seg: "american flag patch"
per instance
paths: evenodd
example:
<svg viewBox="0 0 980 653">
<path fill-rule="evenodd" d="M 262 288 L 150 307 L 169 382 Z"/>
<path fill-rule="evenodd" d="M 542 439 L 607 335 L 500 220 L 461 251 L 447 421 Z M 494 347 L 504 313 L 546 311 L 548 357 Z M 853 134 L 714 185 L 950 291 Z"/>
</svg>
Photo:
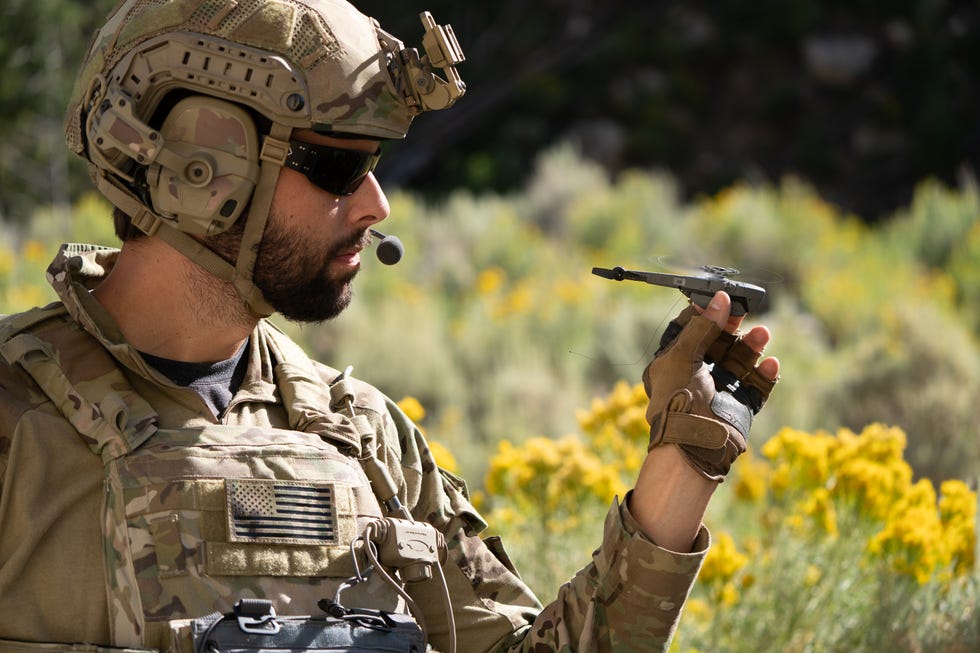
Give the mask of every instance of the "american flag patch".
<svg viewBox="0 0 980 653">
<path fill-rule="evenodd" d="M 321 545 L 337 543 L 337 527 L 333 485 L 328 483 L 310 483 L 298 481 L 278 481 L 259 479 L 237 479 L 228 481 L 226 485 L 228 495 L 230 540 L 236 542 L 316 544 Z"/>
</svg>

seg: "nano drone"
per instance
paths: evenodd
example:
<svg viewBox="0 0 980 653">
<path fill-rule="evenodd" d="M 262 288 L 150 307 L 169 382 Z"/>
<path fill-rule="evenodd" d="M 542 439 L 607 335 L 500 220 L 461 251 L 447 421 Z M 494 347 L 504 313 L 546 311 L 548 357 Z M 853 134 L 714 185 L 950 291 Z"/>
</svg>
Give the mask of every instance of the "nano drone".
<svg viewBox="0 0 980 653">
<path fill-rule="evenodd" d="M 702 308 L 707 308 L 710 300 L 717 291 L 724 290 L 732 299 L 731 316 L 741 316 L 748 312 L 754 312 L 761 306 L 767 291 L 761 286 L 729 279 L 740 272 L 733 268 L 711 265 L 704 265 L 699 268 L 704 274 L 688 275 L 628 270 L 618 266 L 611 269 L 596 267 L 592 267 L 592 273 L 600 277 L 617 281 L 630 280 L 668 287 L 675 287 L 694 303 Z"/>
</svg>

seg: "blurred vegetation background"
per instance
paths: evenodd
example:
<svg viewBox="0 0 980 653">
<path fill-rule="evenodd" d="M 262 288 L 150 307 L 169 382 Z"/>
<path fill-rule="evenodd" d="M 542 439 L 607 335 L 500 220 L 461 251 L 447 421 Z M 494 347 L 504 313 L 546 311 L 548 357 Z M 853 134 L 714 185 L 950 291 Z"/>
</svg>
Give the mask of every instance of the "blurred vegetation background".
<svg viewBox="0 0 980 653">
<path fill-rule="evenodd" d="M 636 383 L 666 323 L 685 299 L 673 289 L 607 281 L 589 274 L 593 266 L 653 269 L 708 263 L 734 266 L 769 289 L 769 305 L 748 323 L 766 323 L 775 333 L 769 351 L 783 361 L 783 380 L 753 428 L 748 457 L 719 492 L 708 519 L 717 543 L 677 640 L 678 651 L 969 650 L 980 646 L 975 555 L 975 493 L 980 459 L 976 399 L 980 394 L 980 194 L 975 176 L 980 132 L 977 79 L 980 72 L 980 5 L 963 2 L 652 2 L 426 3 L 420 6 L 366 0 L 359 4 L 410 45 L 419 41 L 418 9 L 452 24 L 469 59 L 460 70 L 470 89 L 453 111 L 422 116 L 406 142 L 388 144 L 379 175 L 391 192 L 392 214 L 384 229 L 403 238 L 407 255 L 390 269 L 366 257 L 352 306 L 341 319 L 317 327 L 281 324 L 316 357 L 376 383 L 418 419 L 444 464 L 467 478 L 475 500 L 510 544 L 513 557 L 543 599 L 587 559 L 612 494 L 622 494 L 642 457 L 645 428 Z M 61 115 L 76 63 L 112 0 L 7 0 L 0 11 L 0 314 L 52 301 L 43 273 L 61 241 L 115 243 L 107 203 L 92 192 L 84 171 L 63 146 Z"/>
</svg>

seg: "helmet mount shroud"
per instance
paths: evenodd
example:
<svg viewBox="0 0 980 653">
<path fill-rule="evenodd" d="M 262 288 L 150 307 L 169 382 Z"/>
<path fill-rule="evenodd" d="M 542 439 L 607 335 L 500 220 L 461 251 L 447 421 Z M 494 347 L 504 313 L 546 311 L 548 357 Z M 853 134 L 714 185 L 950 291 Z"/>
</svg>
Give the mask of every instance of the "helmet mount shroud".
<svg viewBox="0 0 980 653">
<path fill-rule="evenodd" d="M 414 117 L 423 111 L 449 108 L 466 90 L 454 66 L 465 60 L 450 26 L 439 26 L 426 11 L 422 13 L 424 55 L 408 47 L 344 0 L 123 0 L 96 35 L 78 76 L 66 119 L 66 139 L 71 150 L 88 161 L 95 185 L 113 204 L 124 211 L 142 232 L 160 237 L 209 272 L 232 283 L 252 313 L 263 317 L 274 312 L 252 281 L 256 255 L 265 228 L 278 175 L 288 153 L 291 130 L 305 127 L 326 134 L 374 139 L 404 138 Z M 194 238 L 222 233 L 239 219 L 246 219 L 238 260 L 231 265 Z M 156 114 L 176 94 L 182 98 L 161 117 Z M 260 134 L 253 116 L 260 116 L 272 126 Z"/>
</svg>

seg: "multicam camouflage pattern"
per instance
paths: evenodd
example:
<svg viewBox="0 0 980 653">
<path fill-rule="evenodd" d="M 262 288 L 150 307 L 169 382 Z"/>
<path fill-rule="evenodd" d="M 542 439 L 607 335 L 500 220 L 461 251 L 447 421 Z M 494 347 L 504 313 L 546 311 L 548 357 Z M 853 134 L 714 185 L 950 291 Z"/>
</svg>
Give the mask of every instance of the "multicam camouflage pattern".
<svg viewBox="0 0 980 653">
<path fill-rule="evenodd" d="M 88 370 L 62 369 L 59 349 L 31 333 L 17 333 L 1 347 L 5 358 L 20 365 L 66 417 L 92 452 L 101 456 L 106 465 L 106 490 L 103 539 L 109 602 L 110 630 L 114 644 L 160 646 L 173 637 L 171 622 L 229 610 L 242 597 L 267 598 L 293 613 L 314 614 L 318 600 L 333 596 L 340 583 L 355 574 L 349 543 L 382 512 L 356 459 L 339 448 L 348 446 L 348 438 L 331 436 L 343 422 L 334 415 L 325 419 L 333 428 L 320 435 L 315 422 L 305 420 L 312 433 L 267 427 L 204 424 L 165 429 L 157 413 L 134 391 L 106 352 L 98 347 L 87 352 Z M 245 479 L 270 479 L 330 489 L 333 536 L 314 545 L 300 537 L 236 537 L 232 529 L 235 482 Z M 375 575 L 345 594 L 344 599 L 388 610 L 404 609 L 396 594 Z M 323 382 L 294 383 L 288 394 L 317 391 L 318 395 L 301 398 L 296 405 L 329 405 L 329 393 Z M 295 362 L 278 382 L 298 376 Z M 57 286 L 71 280 L 65 273 L 54 272 Z M 289 342 L 263 346 L 280 352 Z M 259 342 L 279 336 L 262 333 L 255 335 Z M 91 367 L 103 372 L 90 380 Z"/>
<path fill-rule="evenodd" d="M 327 132 L 342 132 L 380 138 L 403 138 L 415 114 L 432 107 L 420 106 L 393 78 L 388 64 L 398 55 L 402 43 L 380 30 L 377 23 L 343 0 L 126 0 L 117 7 L 94 39 L 71 96 L 66 125 L 69 148 L 84 156 L 86 120 L 109 86 L 117 84 L 138 102 L 134 113 L 147 122 L 164 95 L 178 87 L 248 105 L 275 122 L 292 127 L 312 127 Z M 430 73 L 425 80 L 439 84 Z M 172 40 L 175 47 L 160 47 Z"/>
<path fill-rule="evenodd" d="M 49 274 L 64 303 L 0 322 L 0 341 L 21 343 L 19 349 L 0 347 L 7 363 L 0 362 L 0 609 L 0 639 L 41 642 L 86 642 L 107 646 L 179 651 L 186 643 L 187 619 L 228 607 L 235 596 L 269 596 L 280 614 L 318 613 L 315 606 L 352 568 L 348 554 L 330 543 L 314 545 L 285 541 L 235 541 L 229 535 L 236 483 L 295 479 L 336 489 L 340 543 L 380 512 L 354 457 L 353 437 L 337 414 L 313 409 L 329 404 L 327 385 L 338 372 L 311 362 L 285 336 L 263 321 L 251 338 L 247 376 L 227 413 L 217 421 L 191 389 L 179 388 L 145 365 L 86 291 L 112 266 L 113 250 L 73 246 L 62 252 Z M 702 531 L 693 554 L 676 554 L 658 548 L 641 535 L 625 507 L 615 502 L 606 520 L 602 545 L 589 565 L 560 589 L 557 600 L 544 608 L 520 580 L 496 539 L 479 537 L 486 525 L 468 500 L 463 483 L 438 469 L 419 430 L 379 391 L 355 379 L 354 407 L 378 430 L 377 454 L 395 480 L 402 503 L 442 532 L 450 552 L 444 569 L 454 608 L 460 651 L 665 651 L 707 545 L 707 531 Z M 449 639 L 437 582 L 420 582 L 407 588 L 424 612 L 432 647 L 444 651 Z M 395 599 L 367 589 L 348 603 L 379 607 Z M 1 642 L 0 653 L 70 649 Z M 67 404 L 47 397 L 47 384 L 64 376 Z M 117 426 L 92 428 L 97 412 Z M 54 367 L 22 365 L 27 359 L 57 361 Z M 289 410 L 280 399 L 291 395 L 299 409 Z M 24 334 L 45 346 L 24 347 Z"/>
<path fill-rule="evenodd" d="M 450 27 L 437 25 L 426 11 L 422 15 L 424 55 L 408 47 L 344 0 L 121 0 L 96 35 L 84 60 L 68 106 L 65 125 L 68 148 L 89 162 L 92 180 L 101 193 L 147 235 L 159 237 L 213 275 L 232 283 L 249 310 L 258 317 L 275 312 L 253 281 L 255 260 L 293 129 L 310 128 L 322 133 L 384 139 L 404 137 L 415 114 L 451 106 L 466 90 L 454 66 L 464 58 Z M 158 130 L 173 101 L 186 96 L 228 102 L 261 116 L 262 141 L 239 158 L 201 143 L 174 142 Z M 189 236 L 221 234 L 242 216 L 247 205 L 249 209 L 237 259 L 233 265 Z M 217 168 L 206 172 L 202 160 L 219 158 Z M 441 67 L 448 81 L 432 70 Z"/>
<path fill-rule="evenodd" d="M 223 231 L 235 221 L 246 207 L 259 176 L 257 133 L 250 117 L 238 106 L 209 97 L 194 96 L 183 100 L 171 110 L 160 131 L 169 151 L 184 152 L 190 161 L 187 165 L 162 165 L 156 162 L 150 169 L 151 195 L 155 211 L 163 218 L 177 220 L 182 231 L 198 235 L 209 235 Z"/>
<path fill-rule="evenodd" d="M 110 465 L 106 514 L 107 568 L 116 570 L 110 578 L 115 642 L 160 644 L 170 633 L 173 621 L 231 610 L 237 600 L 244 597 L 267 598 L 289 613 L 316 614 L 318 600 L 333 596 L 341 582 L 356 574 L 349 545 L 368 522 L 382 515 L 357 461 L 316 436 L 280 429 L 212 425 L 198 428 L 159 430 L 140 450 Z M 285 481 L 331 490 L 334 534 L 321 543 L 299 537 L 235 537 L 233 500 L 236 484 L 258 477 L 268 484 Z M 392 590 L 383 586 L 376 575 L 343 595 L 358 606 L 368 602 L 386 610 L 405 610 Z"/>
</svg>

